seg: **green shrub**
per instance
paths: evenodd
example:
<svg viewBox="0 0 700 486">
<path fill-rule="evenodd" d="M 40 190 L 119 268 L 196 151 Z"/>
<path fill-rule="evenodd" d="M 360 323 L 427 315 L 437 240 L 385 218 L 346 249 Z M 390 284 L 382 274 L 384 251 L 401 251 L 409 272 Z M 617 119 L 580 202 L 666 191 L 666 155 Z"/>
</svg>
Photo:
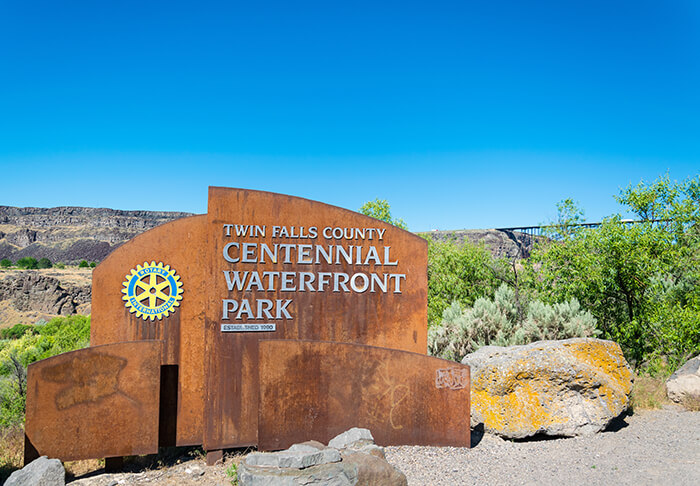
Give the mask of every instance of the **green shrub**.
<svg viewBox="0 0 700 486">
<path fill-rule="evenodd" d="M 59 354 L 88 346 L 90 334 L 90 316 L 74 315 L 67 317 L 56 317 L 44 325 L 28 326 L 26 331 L 20 337 L 0 342 L 0 375 L 7 375 L 10 371 L 10 356 L 16 356 L 25 367 L 35 361 Z"/>
<path fill-rule="evenodd" d="M 95 268 L 97 266 L 96 262 L 92 261 L 94 262 L 90 262 L 90 265 L 89 263 L 90 268 Z"/>
<path fill-rule="evenodd" d="M 525 344 L 544 339 L 564 339 L 574 337 L 588 337 L 597 335 L 596 322 L 590 313 L 581 310 L 578 302 L 574 299 L 567 302 L 548 305 L 536 300 L 527 305 L 525 315 L 520 311 L 514 290 L 504 284 L 499 287 L 492 300 L 484 298 L 477 299 L 472 307 L 463 310 L 457 301 L 445 310 L 441 324 L 430 329 L 428 338 L 429 354 L 458 361 L 466 355 L 485 345 L 507 346 Z"/>
<path fill-rule="evenodd" d="M 78 266 L 80 268 L 88 268 L 89 265 L 87 261 L 85 260 L 81 260 Z"/>
<path fill-rule="evenodd" d="M 49 259 L 44 257 L 44 258 L 39 259 L 37 266 L 39 269 L 43 269 L 52 268 L 52 263 Z"/>
<path fill-rule="evenodd" d="M 37 332 L 34 326 L 18 323 L 12 327 L 0 330 L 0 339 L 17 339 L 24 335 L 26 332 L 30 332 L 32 334 L 36 334 Z"/>
<path fill-rule="evenodd" d="M 18 390 L 13 380 L 7 377 L 0 377 L 0 427 L 6 427 L 23 423 L 26 403 L 26 392 L 23 393 Z"/>
<path fill-rule="evenodd" d="M 57 262 L 54 266 L 58 269 L 65 269 L 65 264 L 61 262 Z"/>
<path fill-rule="evenodd" d="M 31 257 L 23 257 L 19 259 L 18 259 L 16 264 L 18 268 L 25 269 L 37 269 L 38 267 L 38 262 L 35 258 Z"/>
<path fill-rule="evenodd" d="M 13 265 L 12 261 L 6 258 L 0 260 L 0 267 L 5 268 L 9 268 Z"/>
<path fill-rule="evenodd" d="M 89 316 L 73 315 L 75 316 L 54 318 L 46 324 L 33 326 L 17 325 L 7 331 L 13 336 L 20 335 L 0 342 L 0 425 L 19 423 L 23 420 L 26 391 L 26 367 L 33 362 L 59 354 L 88 346 L 90 333 L 90 320 Z"/>
<path fill-rule="evenodd" d="M 494 259 L 484 247 L 469 243 L 457 244 L 453 242 L 444 242 L 436 241 L 428 235 L 428 323 L 431 327 L 439 324 L 444 311 L 455 301 L 465 307 L 471 306 L 478 298 L 492 295 L 497 288 L 499 283 L 494 270 L 506 266 L 504 261 Z"/>
</svg>

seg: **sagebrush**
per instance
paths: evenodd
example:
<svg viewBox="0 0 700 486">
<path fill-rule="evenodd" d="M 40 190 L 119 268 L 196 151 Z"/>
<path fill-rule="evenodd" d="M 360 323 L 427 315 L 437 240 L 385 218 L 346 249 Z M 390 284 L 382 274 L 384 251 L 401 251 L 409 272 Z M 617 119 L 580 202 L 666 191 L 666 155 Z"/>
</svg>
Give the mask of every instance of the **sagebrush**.
<svg viewBox="0 0 700 486">
<path fill-rule="evenodd" d="M 430 354 L 444 358 L 459 361 L 466 355 L 483 346 L 489 345 L 506 346 L 525 344 L 539 340 L 562 339 L 577 337 L 590 337 L 598 335 L 595 318 L 589 312 L 582 310 L 575 298 L 567 302 L 548 304 L 535 300 L 524 306 L 516 300 L 514 289 L 502 284 L 495 293 L 493 300 L 485 298 L 478 298 L 472 307 L 464 309 L 456 301 L 444 311 L 442 323 L 429 329 L 428 341 Z M 525 313 L 519 311 L 519 307 L 525 307 Z"/>
</svg>

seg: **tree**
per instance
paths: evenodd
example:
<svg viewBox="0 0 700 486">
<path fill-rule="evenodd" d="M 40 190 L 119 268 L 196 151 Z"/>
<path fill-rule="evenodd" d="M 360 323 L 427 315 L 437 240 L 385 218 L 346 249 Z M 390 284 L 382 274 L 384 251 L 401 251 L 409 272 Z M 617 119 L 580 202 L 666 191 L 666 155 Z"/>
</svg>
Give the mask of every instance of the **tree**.
<svg viewBox="0 0 700 486">
<path fill-rule="evenodd" d="M 78 266 L 80 268 L 88 268 L 89 266 L 88 262 L 85 260 L 81 260 Z"/>
<path fill-rule="evenodd" d="M 398 227 L 405 230 L 408 230 L 406 223 L 401 219 L 392 219 L 390 208 L 390 206 L 387 200 L 376 199 L 376 200 L 367 202 L 361 206 L 359 212 L 367 216 L 373 217 Z"/>
<path fill-rule="evenodd" d="M 49 259 L 44 257 L 39 260 L 37 265 L 39 269 L 43 269 L 52 268 L 52 263 Z"/>
<path fill-rule="evenodd" d="M 12 265 L 12 261 L 6 258 L 5 258 L 0 261 L 0 267 L 5 268 L 10 268 Z"/>
<path fill-rule="evenodd" d="M 482 246 L 478 246 L 467 242 L 460 244 L 451 241 L 439 242 L 428 236 L 428 322 L 430 327 L 439 323 L 445 310 L 455 301 L 463 307 L 471 306 L 477 298 L 491 296 L 498 286 L 498 279 L 493 267 L 504 268 L 506 264 L 504 260 L 494 260 L 488 251 Z"/>
<path fill-rule="evenodd" d="M 638 366 L 648 364 L 663 355 L 673 367 L 694 353 L 700 352 L 700 273 L 700 239 L 698 233 L 700 226 L 700 176 L 678 184 L 665 176 L 650 184 L 642 183 L 624 189 L 616 199 L 639 217 L 641 223 L 629 224 L 618 215 L 606 218 L 598 228 L 582 228 L 576 231 L 564 232 L 558 241 L 540 242 L 533 253 L 529 267 L 532 283 L 542 297 L 552 303 L 575 298 L 595 316 L 604 337 L 619 342 L 629 361 Z"/>
<path fill-rule="evenodd" d="M 558 212 L 556 222 L 545 227 L 544 234 L 547 238 L 558 240 L 567 239 L 573 237 L 582 229 L 579 225 L 585 221 L 585 214 L 582 208 L 579 207 L 578 202 L 568 198 L 561 201 L 556 205 Z"/>
<path fill-rule="evenodd" d="M 19 259 L 18 259 L 16 264 L 18 268 L 25 269 L 37 269 L 38 267 L 38 262 L 35 258 L 31 257 L 23 257 Z"/>
</svg>

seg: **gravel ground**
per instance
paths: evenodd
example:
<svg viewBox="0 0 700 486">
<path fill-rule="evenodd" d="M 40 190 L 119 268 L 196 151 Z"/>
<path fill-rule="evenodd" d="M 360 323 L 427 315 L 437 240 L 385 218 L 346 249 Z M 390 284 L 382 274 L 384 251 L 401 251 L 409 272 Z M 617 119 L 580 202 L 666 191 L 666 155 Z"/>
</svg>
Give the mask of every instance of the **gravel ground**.
<svg viewBox="0 0 700 486">
<path fill-rule="evenodd" d="M 560 484 L 613 485 L 700 485 L 700 413 L 671 410 L 639 412 L 617 423 L 615 429 L 591 437 L 512 442 L 489 435 L 472 434 L 472 449 L 459 448 L 403 446 L 385 448 L 388 461 L 406 474 L 410 486 L 497 485 L 556 485 Z M 185 457 L 173 466 L 156 469 L 147 469 L 129 473 L 106 474 L 96 471 L 70 482 L 72 486 L 161 485 L 231 485 L 225 472 L 232 462 L 240 460 L 241 455 L 234 458 L 228 457 L 223 465 L 207 467 L 201 457 Z"/>
<path fill-rule="evenodd" d="M 665 411 L 642 411 L 627 417 L 617 425 L 620 430 L 604 432 L 591 437 L 515 442 L 486 435 L 471 449 L 461 448 L 414 447 L 403 446 L 386 448 L 387 460 L 406 474 L 410 486 L 423 485 L 445 486 L 477 484 L 490 485 L 556 485 L 560 484 L 613 485 L 700 485 L 700 412 Z M 474 437 L 473 442 L 479 441 L 479 437 Z"/>
</svg>

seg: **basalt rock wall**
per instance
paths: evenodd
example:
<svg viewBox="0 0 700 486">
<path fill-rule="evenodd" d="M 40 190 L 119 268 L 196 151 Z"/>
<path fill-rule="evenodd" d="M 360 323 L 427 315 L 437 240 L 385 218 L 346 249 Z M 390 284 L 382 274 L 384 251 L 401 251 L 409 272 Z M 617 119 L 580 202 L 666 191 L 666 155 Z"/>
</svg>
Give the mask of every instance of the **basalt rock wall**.
<svg viewBox="0 0 700 486">
<path fill-rule="evenodd" d="M 437 241 L 446 242 L 452 242 L 458 245 L 466 243 L 483 245 L 494 257 L 503 257 L 509 260 L 517 260 L 529 257 L 534 245 L 536 241 L 545 239 L 545 237 L 539 236 L 534 236 L 523 232 L 501 229 L 474 229 L 468 230 L 433 231 L 422 235 Z"/>
<path fill-rule="evenodd" d="M 100 208 L 67 207 L 45 208 L 0 206 L 0 259 L 7 258 L 13 261 L 23 257 L 48 258 L 53 262 L 75 263 L 81 260 L 100 261 L 122 243 L 147 230 L 162 224 L 192 214 L 180 212 L 150 211 L 131 211 Z"/>
<path fill-rule="evenodd" d="M 77 286 L 62 284 L 59 280 L 36 271 L 28 271 L 6 276 L 0 282 L 0 302 L 9 301 L 16 310 L 21 312 L 36 311 L 47 314 L 68 316 L 79 312 L 79 308 L 86 304 L 90 304 L 91 298 L 91 289 L 90 285 L 82 286 Z"/>
</svg>

